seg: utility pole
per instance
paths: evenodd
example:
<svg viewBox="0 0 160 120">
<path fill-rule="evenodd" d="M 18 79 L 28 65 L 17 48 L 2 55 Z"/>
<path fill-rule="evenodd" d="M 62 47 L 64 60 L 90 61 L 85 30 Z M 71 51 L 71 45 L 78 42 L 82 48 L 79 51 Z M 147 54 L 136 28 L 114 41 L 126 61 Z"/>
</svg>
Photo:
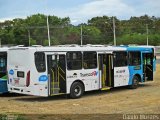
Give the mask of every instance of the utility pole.
<svg viewBox="0 0 160 120">
<path fill-rule="evenodd" d="M 0 48 L 1 46 L 1 37 L 0 39 Z"/>
<path fill-rule="evenodd" d="M 148 28 L 148 24 L 146 24 L 146 28 L 147 38 L 147 47 L 148 45 L 148 35 L 149 31 Z"/>
<path fill-rule="evenodd" d="M 114 46 L 116 46 L 116 37 L 115 24 L 115 20 L 113 16 L 113 28 L 114 40 Z"/>
<path fill-rule="evenodd" d="M 81 24 L 81 46 L 83 45 L 83 30 L 82 29 L 83 29 Z"/>
<path fill-rule="evenodd" d="M 48 41 L 50 47 L 50 33 L 49 26 L 48 15 L 47 16 L 47 23 L 48 35 Z"/>
<path fill-rule="evenodd" d="M 30 36 L 30 30 L 28 28 L 28 33 L 29 45 L 30 47 L 30 39 L 31 41 Z"/>
</svg>

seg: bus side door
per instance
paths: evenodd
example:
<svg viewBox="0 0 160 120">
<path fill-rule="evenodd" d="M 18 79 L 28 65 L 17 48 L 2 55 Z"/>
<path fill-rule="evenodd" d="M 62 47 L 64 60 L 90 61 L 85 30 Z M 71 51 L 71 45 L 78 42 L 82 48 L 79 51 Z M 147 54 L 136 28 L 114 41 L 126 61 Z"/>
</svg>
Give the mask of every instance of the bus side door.
<svg viewBox="0 0 160 120">
<path fill-rule="evenodd" d="M 62 93 L 66 93 L 66 62 L 65 55 L 47 55 L 47 65 L 48 69 L 49 83 L 48 82 L 49 86 L 49 95 L 59 94 Z"/>
<path fill-rule="evenodd" d="M 113 56 L 114 55 L 110 54 L 102 53 L 104 54 L 100 54 L 98 55 L 99 67 L 99 74 L 100 84 L 100 88 L 104 89 L 108 87 L 114 87 L 114 80 L 113 75 L 114 77 L 114 73 L 113 70 L 114 72 L 113 65 Z"/>
<path fill-rule="evenodd" d="M 153 57 L 154 59 L 153 53 L 142 53 L 143 63 L 143 78 L 144 80 L 153 81 L 153 74 L 154 70 L 153 61 Z"/>
</svg>

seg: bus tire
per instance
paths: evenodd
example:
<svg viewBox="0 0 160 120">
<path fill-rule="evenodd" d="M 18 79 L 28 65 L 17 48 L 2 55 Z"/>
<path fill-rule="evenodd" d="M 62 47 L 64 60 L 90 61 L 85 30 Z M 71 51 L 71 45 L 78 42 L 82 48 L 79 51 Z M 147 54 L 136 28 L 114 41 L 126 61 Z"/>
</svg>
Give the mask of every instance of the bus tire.
<svg viewBox="0 0 160 120">
<path fill-rule="evenodd" d="M 137 76 L 134 76 L 132 80 L 132 85 L 128 86 L 130 87 L 128 88 L 135 89 L 139 86 L 139 80 Z"/>
<path fill-rule="evenodd" d="M 78 82 L 74 82 L 71 86 L 70 93 L 70 97 L 73 99 L 79 98 L 83 95 L 84 91 L 84 85 L 83 87 L 82 83 Z"/>
</svg>

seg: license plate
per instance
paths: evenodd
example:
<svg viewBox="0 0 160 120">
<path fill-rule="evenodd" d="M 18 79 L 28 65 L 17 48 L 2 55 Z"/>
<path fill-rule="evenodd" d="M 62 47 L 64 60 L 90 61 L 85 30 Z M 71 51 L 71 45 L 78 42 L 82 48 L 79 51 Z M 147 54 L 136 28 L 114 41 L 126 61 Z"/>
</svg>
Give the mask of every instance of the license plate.
<svg viewBox="0 0 160 120">
<path fill-rule="evenodd" d="M 15 82 L 15 84 L 19 84 L 19 80 L 14 80 Z"/>
</svg>

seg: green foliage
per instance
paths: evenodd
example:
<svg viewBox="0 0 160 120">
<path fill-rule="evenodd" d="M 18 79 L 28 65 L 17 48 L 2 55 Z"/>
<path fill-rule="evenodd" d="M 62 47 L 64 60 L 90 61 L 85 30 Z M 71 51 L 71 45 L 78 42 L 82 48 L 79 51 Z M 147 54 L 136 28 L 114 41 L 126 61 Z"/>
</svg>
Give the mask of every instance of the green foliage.
<svg viewBox="0 0 160 120">
<path fill-rule="evenodd" d="M 113 17 L 104 16 L 100 17 L 93 17 L 92 19 L 88 20 L 88 24 L 81 24 L 77 26 L 71 25 L 69 17 L 61 18 L 60 18 L 56 16 L 48 16 L 48 19 L 50 27 L 50 35 L 51 45 L 66 44 L 80 44 L 81 36 L 81 25 L 82 27 L 82 34 L 83 44 L 113 44 L 113 22 L 112 24 Z M 48 46 L 48 41 L 47 20 L 47 16 L 42 14 L 37 14 L 35 15 L 29 16 L 25 19 L 14 19 L 11 21 L 0 22 L 0 36 L 1 44 L 10 44 L 21 45 L 23 44 L 27 46 L 30 44 L 30 45 L 34 45 L 39 44 L 44 46 Z M 152 45 L 160 45 L 160 18 L 157 18 L 153 16 L 151 17 L 147 15 L 143 15 L 145 16 L 136 17 L 132 17 L 128 20 L 120 20 L 115 17 L 116 33 L 117 43 L 118 45 L 123 44 L 146 44 L 147 37 L 146 30 L 148 25 L 148 36 L 149 44 Z M 30 38 L 30 42 L 29 41 Z"/>
<path fill-rule="evenodd" d="M 30 39 L 30 46 L 35 45 L 36 45 L 36 40 L 35 40 L 31 38 Z"/>
<path fill-rule="evenodd" d="M 136 34 L 127 34 L 121 37 L 122 38 L 117 39 L 117 44 L 125 44 L 123 45 L 132 44 L 138 44 L 142 45 L 146 44 L 146 41 L 143 41 L 146 39 L 146 35 Z"/>
</svg>

